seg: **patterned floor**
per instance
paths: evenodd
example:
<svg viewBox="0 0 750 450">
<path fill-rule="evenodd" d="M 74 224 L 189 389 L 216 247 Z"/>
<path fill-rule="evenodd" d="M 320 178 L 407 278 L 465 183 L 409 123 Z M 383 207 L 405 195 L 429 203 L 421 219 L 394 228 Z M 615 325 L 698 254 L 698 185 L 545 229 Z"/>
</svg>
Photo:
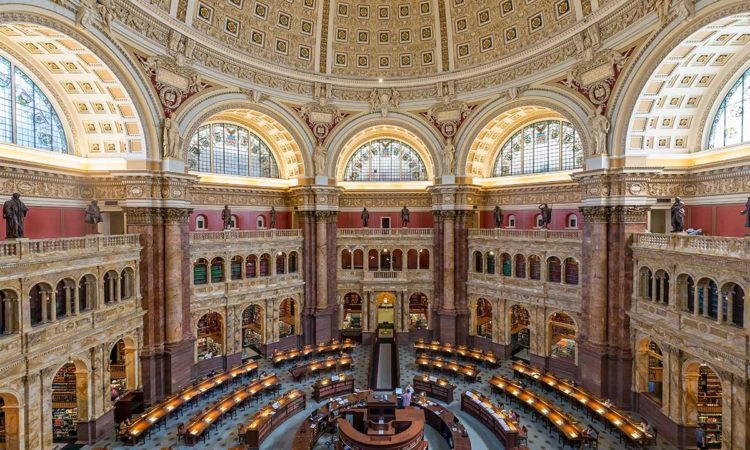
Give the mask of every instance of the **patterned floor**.
<svg viewBox="0 0 750 450">
<path fill-rule="evenodd" d="M 509 362 L 504 362 L 500 368 L 493 370 L 484 369 L 480 381 L 470 383 L 458 378 L 451 380 L 457 387 L 454 395 L 455 399 L 448 407 L 456 413 L 467 428 L 474 450 L 503 449 L 502 444 L 480 423 L 460 410 L 460 396 L 466 389 L 475 389 L 501 401 L 496 394 L 492 394 L 487 381 L 494 373 L 512 378 Z M 285 368 L 274 369 L 268 360 L 261 360 L 259 369 L 277 373 L 282 380 L 282 392 L 292 387 L 300 388 L 308 394 L 308 406 L 305 413 L 299 413 L 273 432 L 262 446 L 262 450 L 289 450 L 295 433 L 310 412 L 320 405 L 311 399 L 314 377 L 295 383 Z M 192 415 L 220 397 L 221 394 L 214 394 L 210 399 L 206 399 L 184 413 L 179 420 L 171 419 L 167 427 L 152 433 L 152 437 L 144 443 L 130 447 L 116 441 L 114 433 L 93 446 L 85 446 L 82 450 L 109 449 L 123 449 L 150 450 L 191 448 L 177 442 L 176 429 L 178 421 L 187 422 Z M 201 444 L 191 447 L 199 450 L 208 449 L 229 449 L 237 444 L 237 425 L 245 422 L 258 407 L 258 402 L 237 413 L 237 419 L 228 419 L 218 428 L 213 430 L 207 444 Z M 546 430 L 541 421 L 532 422 L 530 414 L 519 411 L 521 424 L 529 428 L 528 447 L 532 450 L 560 450 L 556 433 Z M 357 388 L 366 388 L 369 346 L 358 346 L 353 353 L 355 363 L 351 371 L 356 377 Z M 415 350 L 410 346 L 404 345 L 399 348 L 401 368 L 401 384 L 405 385 L 419 372 L 415 364 Z M 615 433 L 604 431 L 602 424 L 591 424 L 600 431 L 599 448 L 605 450 L 622 450 L 624 446 Z M 450 450 L 445 440 L 436 432 L 427 427 L 426 434 L 430 450 Z M 649 448 L 655 450 L 673 450 L 677 448 L 660 439 L 658 443 Z M 564 407 L 582 423 L 587 424 L 591 421 L 581 412 Z M 315 450 L 328 449 L 327 443 L 331 437 L 324 434 Z M 267 395 L 259 404 L 265 404 L 271 397 Z"/>
</svg>

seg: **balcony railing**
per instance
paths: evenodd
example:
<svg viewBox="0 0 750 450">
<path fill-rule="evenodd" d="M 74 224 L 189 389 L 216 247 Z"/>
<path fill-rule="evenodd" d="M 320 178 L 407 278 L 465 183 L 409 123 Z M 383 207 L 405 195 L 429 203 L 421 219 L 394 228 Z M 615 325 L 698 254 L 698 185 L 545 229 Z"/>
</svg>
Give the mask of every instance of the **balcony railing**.
<svg viewBox="0 0 750 450">
<path fill-rule="evenodd" d="M 339 228 L 337 231 L 338 236 L 343 237 L 381 236 L 417 236 L 428 237 L 432 236 L 433 230 L 432 228 Z"/>
<path fill-rule="evenodd" d="M 0 242 L 0 262 L 11 262 L 15 260 L 23 260 L 38 257 L 61 255 L 79 256 L 97 252 L 110 252 L 120 250 L 136 250 L 140 248 L 139 238 L 138 234 L 127 234 L 123 235 L 90 235 L 81 237 L 46 239 L 24 239 Z"/>
<path fill-rule="evenodd" d="M 506 239 L 524 240 L 545 241 L 570 241 L 581 242 L 581 231 L 577 230 L 546 230 L 542 229 L 526 230 L 504 229 L 496 228 L 498 229 L 469 229 L 469 238 L 483 238 Z"/>
<path fill-rule="evenodd" d="M 746 259 L 750 259 L 750 239 L 746 238 L 740 238 L 709 236 L 678 234 L 660 234 L 640 233 L 633 236 L 633 246 L 643 248 L 682 252 L 689 253 L 730 257 Z"/>
<path fill-rule="evenodd" d="M 270 230 L 236 230 L 214 231 L 202 231 L 190 233 L 190 243 L 198 243 L 220 241 L 238 241 L 263 239 L 265 240 L 279 238 L 302 238 L 302 229 L 272 229 Z"/>
</svg>

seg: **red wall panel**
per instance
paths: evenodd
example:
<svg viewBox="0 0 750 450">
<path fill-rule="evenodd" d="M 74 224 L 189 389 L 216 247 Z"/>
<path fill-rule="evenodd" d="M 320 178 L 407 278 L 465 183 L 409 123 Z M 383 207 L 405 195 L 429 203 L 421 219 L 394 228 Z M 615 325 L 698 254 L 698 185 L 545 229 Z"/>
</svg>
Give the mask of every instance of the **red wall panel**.
<svg viewBox="0 0 750 450">
<path fill-rule="evenodd" d="M 503 209 L 503 227 L 507 227 L 509 216 L 513 214 L 516 218 L 516 229 L 534 229 L 536 225 L 535 217 L 540 213 L 538 209 L 527 209 L 521 210 Z M 571 213 L 578 217 L 578 229 L 580 229 L 582 224 L 582 218 L 578 209 L 570 208 L 557 209 L 552 208 L 552 222 L 548 228 L 552 230 L 564 230 L 567 226 L 567 218 Z M 494 228 L 494 211 L 480 211 L 480 228 Z"/>
<path fill-rule="evenodd" d="M 78 237 L 86 234 L 86 224 L 83 222 L 85 209 L 81 208 L 30 207 L 26 216 L 24 225 L 25 229 L 25 236 L 30 239 L 40 239 L 70 237 Z M 0 238 L 5 238 L 6 232 L 5 220 L 0 220 Z"/>
<path fill-rule="evenodd" d="M 742 237 L 750 232 L 750 228 L 744 228 L 745 217 L 740 215 L 740 211 L 744 210 L 744 204 L 736 203 L 738 204 L 716 205 L 692 205 L 686 206 L 687 227 L 697 229 L 701 228 L 706 235 L 710 235 L 730 237 Z"/>
<path fill-rule="evenodd" d="M 402 228 L 401 211 L 400 209 L 396 211 L 369 211 L 369 228 L 381 228 L 381 217 L 391 217 L 391 228 Z M 337 224 L 338 228 L 362 228 L 361 211 L 340 211 L 337 217 Z M 410 221 L 408 225 L 409 228 L 431 228 L 433 225 L 433 219 L 431 211 L 410 211 Z"/>
</svg>

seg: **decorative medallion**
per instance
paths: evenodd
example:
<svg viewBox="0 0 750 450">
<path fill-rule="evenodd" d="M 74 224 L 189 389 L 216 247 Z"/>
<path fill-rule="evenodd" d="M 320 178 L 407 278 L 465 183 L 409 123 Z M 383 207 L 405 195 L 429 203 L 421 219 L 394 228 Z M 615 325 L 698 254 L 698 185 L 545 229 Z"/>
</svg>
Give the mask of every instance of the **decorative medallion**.
<svg viewBox="0 0 750 450">
<path fill-rule="evenodd" d="M 633 51 L 635 46 L 622 53 L 612 49 L 600 52 L 589 61 L 581 63 L 568 72 L 565 80 L 558 81 L 559 83 L 575 90 L 586 97 L 593 105 L 602 107 L 602 113 L 606 113 L 606 109 L 613 88 L 624 66 L 625 62 Z"/>
<path fill-rule="evenodd" d="M 170 117 L 175 110 L 188 98 L 198 92 L 210 86 L 202 81 L 199 73 L 190 68 L 177 64 L 174 58 L 170 58 L 154 56 L 148 57 L 137 55 L 137 57 L 150 77 L 152 84 L 158 93 L 165 116 Z"/>
</svg>

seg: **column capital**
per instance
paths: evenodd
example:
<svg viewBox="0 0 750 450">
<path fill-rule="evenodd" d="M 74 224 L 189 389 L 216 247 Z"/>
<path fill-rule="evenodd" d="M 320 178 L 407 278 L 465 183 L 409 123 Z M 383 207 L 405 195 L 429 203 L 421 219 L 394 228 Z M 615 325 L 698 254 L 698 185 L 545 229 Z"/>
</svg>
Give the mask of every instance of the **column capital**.
<svg viewBox="0 0 750 450">
<path fill-rule="evenodd" d="M 189 216 L 193 209 L 186 208 L 159 208 L 137 207 L 128 207 L 123 210 L 126 213 L 129 225 L 149 225 L 172 224 L 184 224 L 188 223 Z"/>
<path fill-rule="evenodd" d="M 647 223 L 647 214 L 650 208 L 646 206 L 624 205 L 616 206 L 588 206 L 578 207 L 583 216 L 585 223 Z"/>
</svg>

